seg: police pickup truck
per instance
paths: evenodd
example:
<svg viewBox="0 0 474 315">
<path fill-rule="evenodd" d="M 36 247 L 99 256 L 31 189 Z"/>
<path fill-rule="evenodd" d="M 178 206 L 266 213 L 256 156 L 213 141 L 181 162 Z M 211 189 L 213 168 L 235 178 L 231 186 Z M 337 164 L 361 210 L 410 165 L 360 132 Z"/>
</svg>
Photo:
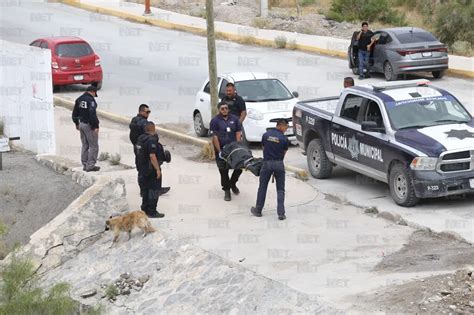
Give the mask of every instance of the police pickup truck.
<svg viewBox="0 0 474 315">
<path fill-rule="evenodd" d="M 344 89 L 340 96 L 298 102 L 293 109 L 293 123 L 298 143 L 305 150 L 309 170 L 313 177 L 321 179 L 330 177 L 333 166 L 339 165 L 383 182 L 388 183 L 393 200 L 399 205 L 407 207 L 414 206 L 420 198 L 427 198 L 474 192 L 474 121 L 472 116 L 455 97 L 445 90 L 432 86 L 428 80 L 413 80 L 356 86 Z"/>
</svg>

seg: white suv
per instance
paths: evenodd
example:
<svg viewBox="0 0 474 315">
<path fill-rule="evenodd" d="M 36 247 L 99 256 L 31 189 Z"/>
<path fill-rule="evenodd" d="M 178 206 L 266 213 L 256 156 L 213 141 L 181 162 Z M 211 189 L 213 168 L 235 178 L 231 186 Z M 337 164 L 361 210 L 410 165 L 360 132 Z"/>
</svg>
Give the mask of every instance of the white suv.
<svg viewBox="0 0 474 315">
<path fill-rule="evenodd" d="M 226 84 L 230 82 L 234 84 L 238 95 L 242 97 L 246 103 L 247 112 L 247 116 L 243 124 L 243 142 L 260 142 L 263 135 L 268 128 L 275 127 L 275 123 L 270 122 L 271 119 L 278 118 L 291 118 L 294 105 L 299 101 L 297 92 L 291 93 L 285 85 L 280 80 L 271 77 L 266 73 L 241 72 L 222 75 L 218 79 L 219 102 L 225 95 Z M 211 118 L 210 89 L 210 84 L 208 79 L 196 95 L 193 113 L 195 131 L 198 136 L 203 137 L 207 136 Z M 290 141 L 296 140 L 291 121 L 288 130 L 286 133 Z"/>
</svg>

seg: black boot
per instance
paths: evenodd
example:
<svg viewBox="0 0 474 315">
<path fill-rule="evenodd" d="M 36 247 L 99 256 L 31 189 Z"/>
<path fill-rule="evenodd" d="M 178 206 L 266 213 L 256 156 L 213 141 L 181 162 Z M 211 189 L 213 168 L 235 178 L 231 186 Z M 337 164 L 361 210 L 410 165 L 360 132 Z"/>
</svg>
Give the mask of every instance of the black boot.
<svg viewBox="0 0 474 315">
<path fill-rule="evenodd" d="M 240 193 L 240 192 L 239 188 L 235 185 L 231 186 L 231 188 L 232 192 L 236 195 L 239 195 Z"/>
<path fill-rule="evenodd" d="M 224 199 L 226 201 L 231 201 L 231 195 L 230 190 L 225 190 L 225 194 Z"/>
<path fill-rule="evenodd" d="M 258 217 L 262 217 L 262 215 L 261 211 L 260 211 L 255 207 L 251 207 L 251 212 L 254 216 Z"/>
</svg>

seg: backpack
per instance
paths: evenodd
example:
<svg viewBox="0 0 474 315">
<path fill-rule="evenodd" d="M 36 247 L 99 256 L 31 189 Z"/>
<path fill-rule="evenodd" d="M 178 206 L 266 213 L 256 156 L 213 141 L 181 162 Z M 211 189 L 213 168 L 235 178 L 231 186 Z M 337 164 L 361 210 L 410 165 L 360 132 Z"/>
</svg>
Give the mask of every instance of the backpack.
<svg viewBox="0 0 474 315">
<path fill-rule="evenodd" d="M 129 125 L 130 131 L 129 137 L 132 144 L 136 145 L 138 140 L 139 136 L 144 133 L 143 127 L 146 120 L 145 118 L 139 115 L 133 117 Z"/>
</svg>

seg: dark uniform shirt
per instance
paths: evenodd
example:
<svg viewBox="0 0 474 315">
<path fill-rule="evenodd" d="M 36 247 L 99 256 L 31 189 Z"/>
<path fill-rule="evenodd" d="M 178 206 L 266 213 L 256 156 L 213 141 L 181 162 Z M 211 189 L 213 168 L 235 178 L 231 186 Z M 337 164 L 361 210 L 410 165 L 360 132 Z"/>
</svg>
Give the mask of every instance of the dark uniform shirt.
<svg viewBox="0 0 474 315">
<path fill-rule="evenodd" d="M 371 42 L 371 39 L 374 34 L 372 31 L 368 30 L 366 33 L 362 32 L 358 42 L 358 46 L 360 50 L 367 51 L 367 44 L 368 46 Z"/>
<path fill-rule="evenodd" d="M 242 111 L 246 111 L 246 106 L 245 102 L 242 97 L 235 93 L 236 94 L 232 97 L 224 96 L 219 104 L 227 104 L 229 108 L 229 113 L 233 114 L 239 118 L 240 118 L 241 113 Z"/>
<path fill-rule="evenodd" d="M 136 166 L 139 174 L 145 175 L 155 171 L 152 165 L 151 166 L 150 154 L 155 154 L 158 160 L 159 150 L 160 146 L 159 146 L 157 137 L 146 133 L 139 136 L 138 140 L 136 145 L 138 158 Z"/>
<path fill-rule="evenodd" d="M 145 133 L 145 126 L 147 122 L 147 118 L 144 117 L 139 114 L 137 116 L 133 117 L 131 121 L 129 126 L 130 130 L 130 134 L 129 136 L 130 140 L 134 145 L 137 144 L 138 138 L 141 135 Z"/>
<path fill-rule="evenodd" d="M 262 144 L 264 147 L 263 151 L 264 161 L 275 160 L 283 160 L 285 151 L 287 151 L 289 146 L 289 140 L 280 130 L 276 129 L 271 129 L 265 133 L 262 137 Z"/>
<path fill-rule="evenodd" d="M 99 121 L 96 113 L 97 105 L 93 96 L 86 92 L 78 98 L 76 99 L 75 104 L 72 115 L 72 119 L 75 124 L 79 126 L 79 122 L 89 124 L 92 129 L 95 129 L 99 128 Z"/>
<path fill-rule="evenodd" d="M 210 129 L 214 135 L 216 135 L 219 141 L 221 148 L 226 144 L 237 141 L 236 137 L 236 133 L 242 130 L 241 124 L 239 118 L 229 113 L 227 120 L 221 115 L 219 114 L 212 119 L 210 123 Z"/>
</svg>

